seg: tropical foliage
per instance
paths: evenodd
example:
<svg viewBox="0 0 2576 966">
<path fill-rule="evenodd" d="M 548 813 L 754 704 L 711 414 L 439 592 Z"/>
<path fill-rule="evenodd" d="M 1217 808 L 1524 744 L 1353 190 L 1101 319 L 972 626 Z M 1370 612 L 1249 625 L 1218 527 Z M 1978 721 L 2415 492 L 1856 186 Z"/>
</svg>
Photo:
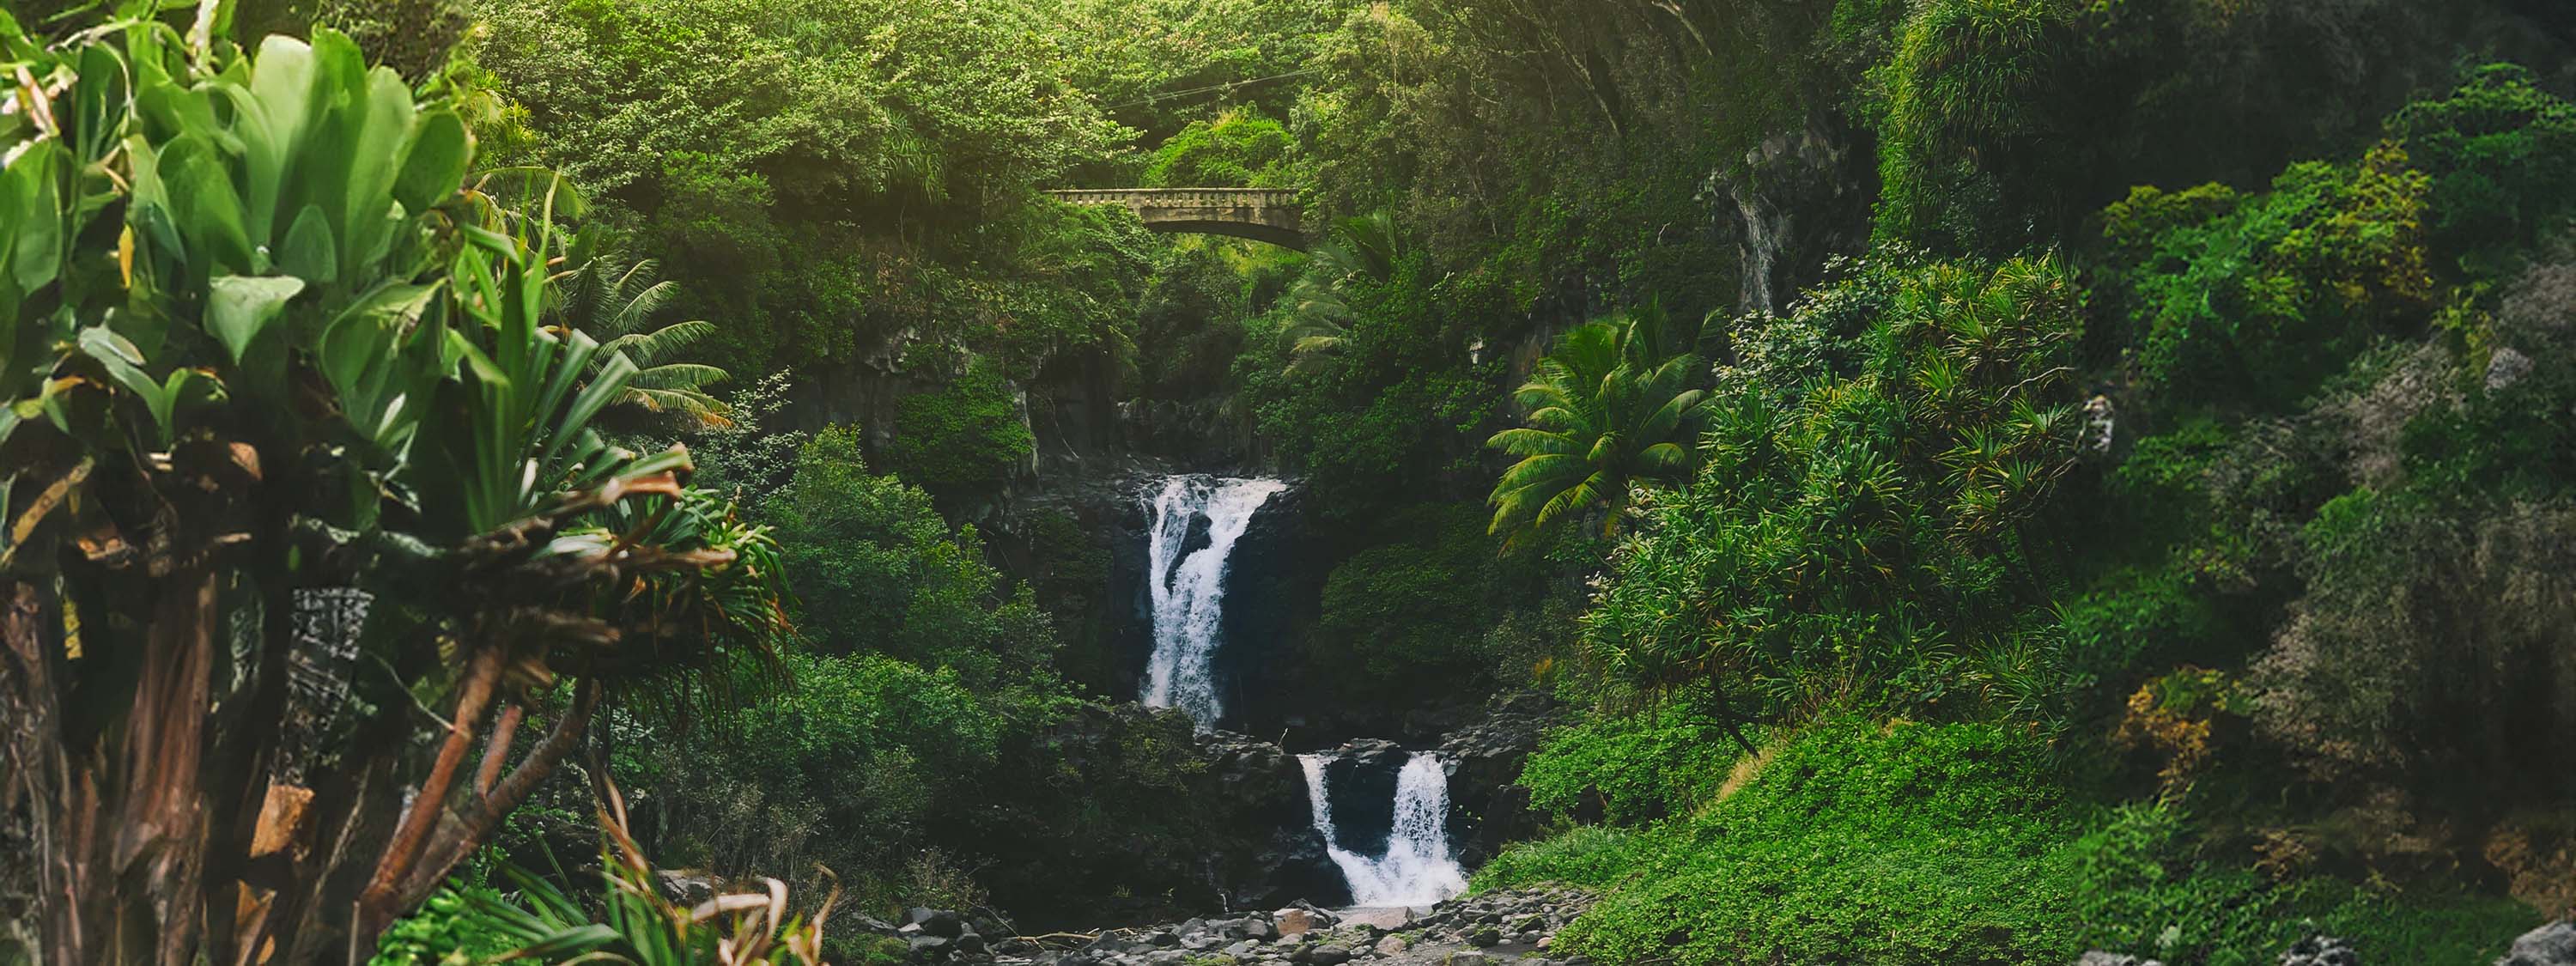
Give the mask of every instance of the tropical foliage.
<svg viewBox="0 0 2576 966">
<path fill-rule="evenodd" d="M 5 305 L 14 344 L 0 373 L 8 514 L 5 694 L 12 722 L 7 796 L 59 861 L 41 865 L 43 946 L 70 960 L 189 962 L 272 945 L 307 960 L 330 948 L 365 948 L 396 913 L 431 893 L 570 752 L 604 702 L 675 713 L 708 695 L 693 681 L 761 658 L 783 631 L 774 545 L 721 500 L 682 487 L 686 451 L 641 455 L 610 445 L 591 423 L 630 383 L 635 363 L 581 333 L 548 329 L 547 208 L 515 216 L 465 180 L 473 144 L 461 121 L 327 30 L 242 51 L 215 30 L 224 5 L 206 5 L 194 36 L 136 19 L 51 47 L 0 18 L 0 41 L 26 81 L 7 121 Z M 414 708 L 442 704 L 439 729 L 418 729 Z"/>
<path fill-rule="evenodd" d="M 1659 306 L 1648 306 L 1569 329 L 1514 397 L 1526 410 L 1524 427 L 1497 432 L 1486 444 L 1520 459 L 1500 477 L 1489 500 L 1495 511 L 1489 531 L 1499 534 L 1546 528 L 1597 510 L 1603 514 L 1602 533 L 1615 533 L 1633 485 L 1682 480 L 1694 464 L 1689 442 L 1703 397 L 1705 362 L 1697 350 L 1699 327 L 1672 321 Z"/>
</svg>

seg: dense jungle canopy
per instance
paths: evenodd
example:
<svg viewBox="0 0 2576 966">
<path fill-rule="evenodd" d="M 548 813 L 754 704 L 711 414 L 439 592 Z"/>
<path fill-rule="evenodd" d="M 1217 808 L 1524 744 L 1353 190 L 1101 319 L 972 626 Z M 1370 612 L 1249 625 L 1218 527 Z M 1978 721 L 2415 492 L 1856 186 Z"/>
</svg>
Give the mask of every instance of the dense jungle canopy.
<svg viewBox="0 0 2576 966">
<path fill-rule="evenodd" d="M 571 962 L 1127 966 L 1973 964 L 2576 964 L 2576 560 L 2576 7 L 2551 0 L 0 0 L 0 734 L 0 965 Z M 1408 848 L 1406 761 L 1439 762 L 1435 868 L 1465 875 L 1464 919 L 1288 936 L 1289 904 L 1367 905 L 1349 853 Z M 1374 796 L 1376 829 L 1338 840 L 1327 778 Z M 1162 935 L 1131 951 L 1103 928 L 1188 919 Z M 1580 895 L 1519 926 L 1477 910 Z M 1210 232 L 1250 222 L 1296 230 L 1292 246 Z"/>
</svg>

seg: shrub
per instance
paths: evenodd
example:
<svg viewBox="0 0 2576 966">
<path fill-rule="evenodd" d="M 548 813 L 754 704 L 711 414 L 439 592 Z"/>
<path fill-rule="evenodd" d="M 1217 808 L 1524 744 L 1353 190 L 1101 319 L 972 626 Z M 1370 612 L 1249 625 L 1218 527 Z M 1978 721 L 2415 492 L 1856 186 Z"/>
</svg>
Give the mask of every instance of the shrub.
<svg viewBox="0 0 2576 966">
<path fill-rule="evenodd" d="M 1024 420 L 1017 391 L 988 364 L 971 364 L 964 374 L 932 392 L 908 396 L 898 404 L 893 437 L 885 448 L 886 463 L 895 473 L 921 486 L 940 489 L 996 483 L 1015 475 L 1035 451 L 1034 435 Z"/>
<path fill-rule="evenodd" d="M 1256 106 L 1231 109 L 1210 120 L 1194 121 L 1162 143 L 1144 174 L 1145 187 L 1286 187 L 1289 176 L 1287 167 L 1295 142 L 1280 123 L 1262 115 Z"/>
<path fill-rule="evenodd" d="M 1608 586 L 1584 621 L 1585 641 L 1611 672 L 1638 684 L 1716 681 L 1728 699 L 1783 716 L 1850 698 L 1910 708 L 1978 705 L 2043 717 L 2064 689 L 2044 608 L 2047 587 L 2032 558 L 2044 535 L 2029 525 L 2076 454 L 2070 366 L 2081 293 L 2055 259 L 2017 259 L 1997 265 L 1932 261 L 1895 251 L 1847 267 L 1847 278 L 1806 297 L 1787 318 L 1751 320 L 1737 336 L 1745 366 L 1721 371 L 1707 408 L 1701 471 L 1687 493 L 1655 499 L 1639 534 L 1615 552 Z"/>
<path fill-rule="evenodd" d="M 2139 367 L 2149 383 L 2189 401 L 2279 407 L 2296 400 L 2365 346 L 2368 338 L 2427 306 L 2432 294 L 2422 225 L 2429 182 L 2396 144 L 2383 144 L 2358 165 L 2299 163 L 2278 176 L 2267 193 L 2242 198 L 2212 185 L 2175 196 L 2144 186 L 2102 213 L 2115 262 L 2104 274 L 2114 301 L 2130 319 L 2126 342 L 2137 346 Z"/>
<path fill-rule="evenodd" d="M 1384 529 L 1407 539 L 1361 551 L 1335 566 L 1326 581 L 1312 640 L 1319 657 L 1310 664 L 1339 668 L 1358 684 L 1411 689 L 1426 676 L 1479 677 L 1489 669 L 1479 645 L 1498 605 L 1494 591 L 1494 548 L 1472 507 L 1434 506 L 1394 515 Z"/>
<path fill-rule="evenodd" d="M 2360 889 L 2336 879 L 2310 876 L 2276 884 L 2252 868 L 2213 861 L 2180 810 L 2135 804 L 2111 811 L 2066 850 L 2076 885 L 2076 908 L 2087 947 L 2162 959 L 2172 966 L 2270 966 L 2284 949 L 2315 930 L 2352 940 L 2366 962 L 2467 963 L 2490 962 L 2510 939 L 2540 920 L 2538 914 L 2509 900 L 2444 893 L 2386 893 Z"/>
<path fill-rule="evenodd" d="M 2062 964 L 2078 953 L 2059 846 L 2068 831 L 2054 777 L 2039 746 L 1994 725 L 1887 723 L 1835 717 L 1772 746 L 1773 756 L 1729 795 L 1680 788 L 1666 804 L 1674 816 L 1635 833 L 1580 830 L 1547 842 L 1514 846 L 1478 877 L 1482 887 L 1556 880 L 1608 889 L 1605 898 L 1557 937 L 1565 948 L 1616 963 L 1675 961 L 1689 963 Z"/>
<path fill-rule="evenodd" d="M 1734 748 L 1724 723 L 1694 708 L 1701 695 L 1684 695 L 1664 702 L 1644 714 L 1591 716 L 1550 732 L 1539 750 L 1524 765 L 1519 783 L 1530 791 L 1531 808 L 1561 817 L 1593 814 L 1610 823 L 1631 824 L 1665 817 L 1670 809 L 1712 799 L 1733 760 L 1723 749 Z"/>
<path fill-rule="evenodd" d="M 872 475 L 860 456 L 856 429 L 838 426 L 818 434 L 801 449 L 793 481 L 768 504 L 767 515 L 775 521 L 801 605 L 800 625 L 820 648 L 833 652 L 872 650 L 928 664 L 957 666 L 979 688 L 1003 672 L 1042 669 L 1052 660 L 1053 634 L 1025 592 L 1004 597 L 1002 575 L 985 562 L 980 536 L 969 526 L 952 534 L 925 492 L 890 476 Z"/>
</svg>

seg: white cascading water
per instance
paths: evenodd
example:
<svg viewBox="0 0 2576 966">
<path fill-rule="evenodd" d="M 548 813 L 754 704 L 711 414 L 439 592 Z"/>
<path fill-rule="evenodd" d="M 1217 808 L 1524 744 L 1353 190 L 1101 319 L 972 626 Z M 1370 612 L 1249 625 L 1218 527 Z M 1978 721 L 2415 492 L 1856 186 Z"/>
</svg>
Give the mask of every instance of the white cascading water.
<svg viewBox="0 0 2576 966">
<path fill-rule="evenodd" d="M 1149 549 L 1149 579 L 1154 643 L 1142 703 L 1152 707 L 1178 707 L 1190 715 L 1202 731 L 1213 728 L 1223 710 L 1213 672 L 1213 658 L 1221 639 L 1222 600 L 1229 555 L 1258 509 L 1287 484 L 1269 479 L 1221 479 L 1202 476 L 1169 477 L 1153 501 L 1154 514 Z M 1191 531 L 1192 520 L 1201 515 L 1209 521 L 1209 544 L 1176 561 Z"/>
<path fill-rule="evenodd" d="M 1430 906 L 1466 891 L 1465 873 L 1451 856 L 1447 833 L 1447 778 L 1435 755 L 1417 752 L 1399 769 L 1392 824 L 1385 855 L 1372 858 L 1343 849 L 1338 842 L 1326 789 L 1326 766 L 1332 756 L 1321 754 L 1299 755 L 1310 799 L 1312 823 L 1325 839 L 1327 851 L 1348 882 L 1355 905 L 1365 907 Z"/>
</svg>

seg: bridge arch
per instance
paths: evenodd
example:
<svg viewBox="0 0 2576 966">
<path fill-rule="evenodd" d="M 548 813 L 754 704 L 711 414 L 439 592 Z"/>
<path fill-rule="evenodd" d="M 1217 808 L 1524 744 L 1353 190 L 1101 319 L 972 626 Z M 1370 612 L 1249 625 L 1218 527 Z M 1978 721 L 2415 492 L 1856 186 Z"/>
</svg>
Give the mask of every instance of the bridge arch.
<svg viewBox="0 0 2576 966">
<path fill-rule="evenodd" d="M 1200 233 L 1250 239 L 1302 251 L 1307 248 L 1295 191 L 1273 189 L 1179 188 L 1141 189 L 1126 189 L 1049 191 L 1049 195 L 1076 205 L 1119 205 L 1134 211 L 1149 230 L 1168 233 Z"/>
</svg>

